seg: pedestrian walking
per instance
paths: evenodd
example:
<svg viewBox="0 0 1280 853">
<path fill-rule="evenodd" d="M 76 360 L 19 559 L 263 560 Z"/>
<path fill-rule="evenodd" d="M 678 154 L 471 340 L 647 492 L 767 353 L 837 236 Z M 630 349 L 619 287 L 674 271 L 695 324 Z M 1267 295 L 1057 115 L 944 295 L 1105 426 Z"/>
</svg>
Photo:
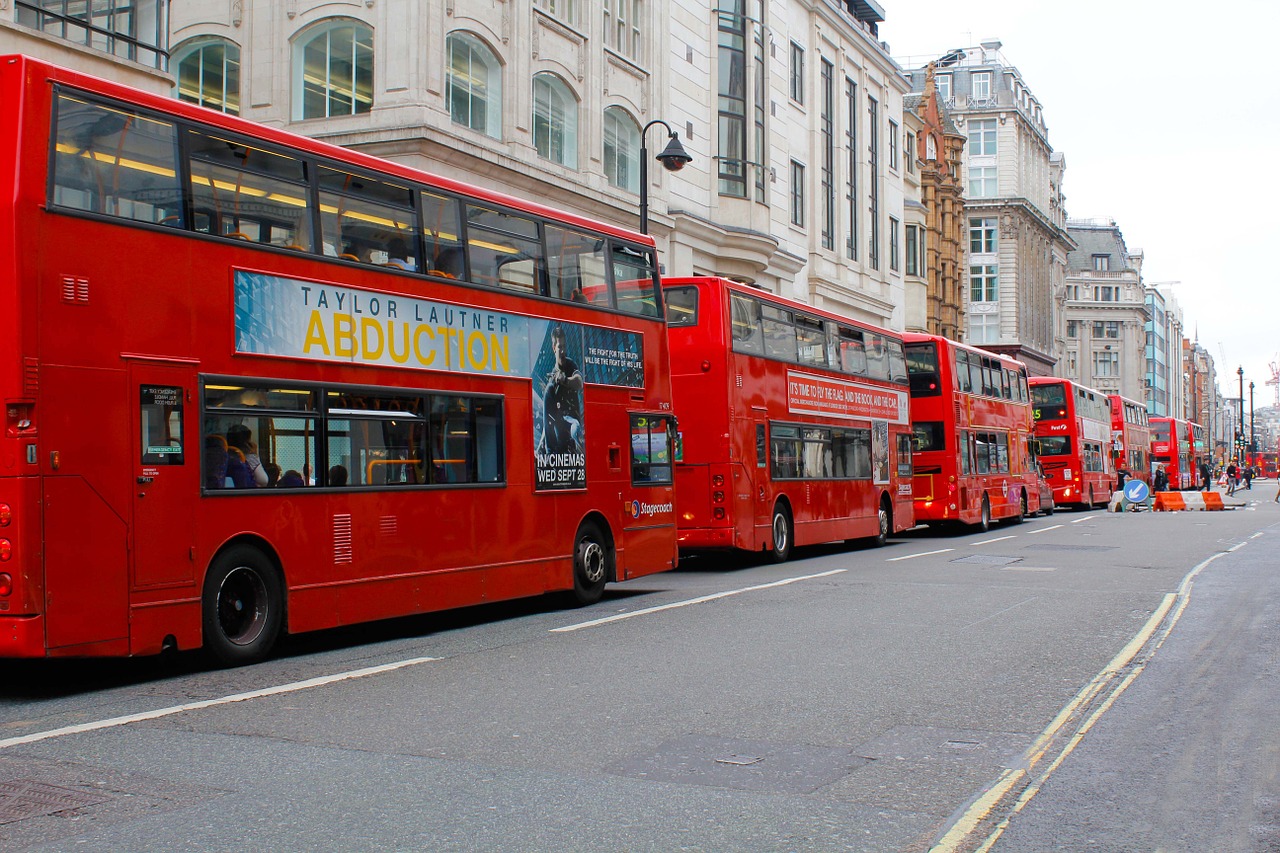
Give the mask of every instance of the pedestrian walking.
<svg viewBox="0 0 1280 853">
<path fill-rule="evenodd" d="M 1153 477 L 1153 490 L 1157 492 L 1168 491 L 1168 476 L 1162 465 L 1157 464 Z"/>
<path fill-rule="evenodd" d="M 1251 491 L 1251 485 L 1254 474 L 1254 469 L 1252 465 L 1244 467 L 1243 476 L 1246 484 L 1245 488 Z"/>
<path fill-rule="evenodd" d="M 1236 464 L 1233 462 L 1227 466 L 1227 473 L 1228 495 L 1233 495 L 1236 489 L 1238 470 Z"/>
<path fill-rule="evenodd" d="M 1202 459 L 1199 467 L 1202 483 L 1202 491 L 1212 491 L 1212 475 L 1208 462 Z"/>
</svg>

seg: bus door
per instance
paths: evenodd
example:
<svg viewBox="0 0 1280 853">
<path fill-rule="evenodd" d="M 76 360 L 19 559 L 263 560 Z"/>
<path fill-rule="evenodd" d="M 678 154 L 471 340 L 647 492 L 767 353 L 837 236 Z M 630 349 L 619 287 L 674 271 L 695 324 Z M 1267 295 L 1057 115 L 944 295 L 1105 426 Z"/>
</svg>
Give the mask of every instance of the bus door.
<svg viewBox="0 0 1280 853">
<path fill-rule="evenodd" d="M 132 516 L 130 548 L 134 588 L 158 585 L 190 583 L 193 579 L 194 514 L 191 510 L 200 493 L 201 447 L 191 426 L 197 422 L 195 365 L 138 361 L 131 364 L 128 392 L 133 430 L 129 451 L 132 479 Z"/>
<path fill-rule="evenodd" d="M 772 510 L 771 479 L 769 467 L 770 463 L 770 437 L 767 421 L 759 411 L 754 421 L 754 432 L 755 452 L 753 460 L 748 467 L 748 474 L 751 478 L 750 487 L 753 494 L 753 523 L 748 547 L 754 550 L 759 543 L 771 541 Z M 741 529 L 741 525 L 736 525 L 740 536 L 748 532 Z"/>
</svg>

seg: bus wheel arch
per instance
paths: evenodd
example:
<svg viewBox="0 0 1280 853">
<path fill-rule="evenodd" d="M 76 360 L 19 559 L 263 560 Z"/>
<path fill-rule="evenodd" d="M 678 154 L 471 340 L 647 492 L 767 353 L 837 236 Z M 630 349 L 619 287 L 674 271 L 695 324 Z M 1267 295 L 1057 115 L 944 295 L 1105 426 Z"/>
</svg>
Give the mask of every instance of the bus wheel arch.
<svg viewBox="0 0 1280 853">
<path fill-rule="evenodd" d="M 788 501 L 783 497 L 779 497 L 774 503 L 770 520 L 769 537 L 764 549 L 773 561 L 779 563 L 786 562 L 790 557 L 794 547 L 795 533 L 794 516 Z"/>
<path fill-rule="evenodd" d="M 577 606 L 586 606 L 599 601 L 608 582 L 616 580 L 616 551 L 610 528 L 604 518 L 596 513 L 590 513 L 580 522 L 574 537 L 572 557 L 573 563 L 573 585 L 570 601 Z"/>
<path fill-rule="evenodd" d="M 202 586 L 201 606 L 202 642 L 204 653 L 220 666 L 238 666 L 261 660 L 269 653 L 286 628 L 287 588 L 278 555 L 264 541 L 246 535 L 230 541 L 220 548 L 209 563 Z"/>
</svg>

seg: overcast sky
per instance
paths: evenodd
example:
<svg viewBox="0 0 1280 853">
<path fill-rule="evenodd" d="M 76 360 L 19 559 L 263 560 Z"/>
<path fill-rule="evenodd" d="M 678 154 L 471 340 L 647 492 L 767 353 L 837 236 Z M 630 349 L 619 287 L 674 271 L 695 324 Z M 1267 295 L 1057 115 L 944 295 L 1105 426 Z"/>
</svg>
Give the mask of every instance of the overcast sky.
<svg viewBox="0 0 1280 853">
<path fill-rule="evenodd" d="M 985 0 L 981 4 L 944 0 L 881 0 L 886 17 L 879 30 L 895 59 L 926 59 L 994 37 L 1004 43 L 1001 51 L 1042 105 L 1052 148 L 1066 157 L 1063 187 L 1071 219 L 1115 219 L 1130 251 L 1143 250 L 1145 283 L 1174 282 L 1189 338 L 1197 338 L 1216 360 L 1222 394 L 1239 396 L 1237 368 L 1243 366 L 1246 406 L 1252 380 L 1255 409 L 1274 404 L 1276 387 L 1266 385 L 1280 349 L 1280 102 L 1280 0 L 1219 0 L 1207 2 L 1140 0 Z"/>
</svg>

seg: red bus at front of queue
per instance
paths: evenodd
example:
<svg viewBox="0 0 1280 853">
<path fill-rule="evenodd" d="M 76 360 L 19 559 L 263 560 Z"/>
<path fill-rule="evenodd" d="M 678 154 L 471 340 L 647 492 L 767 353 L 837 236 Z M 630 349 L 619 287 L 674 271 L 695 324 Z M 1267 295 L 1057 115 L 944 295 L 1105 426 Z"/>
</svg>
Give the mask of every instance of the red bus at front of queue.
<svg viewBox="0 0 1280 853">
<path fill-rule="evenodd" d="M 913 526 L 908 388 L 901 338 L 890 332 L 719 277 L 664 278 L 672 361 L 672 386 L 680 432 L 676 472 L 679 543 L 682 550 L 731 549 L 768 553 L 777 561 L 788 559 L 793 546 L 865 538 L 882 545 L 888 536 Z"/>
<path fill-rule="evenodd" d="M 1031 376 L 1030 383 L 1039 459 L 1054 493 L 1055 504 L 1074 505 L 1085 508 L 1107 503 L 1116 486 L 1116 476 L 1108 450 L 1111 440 L 1110 402 L 1105 394 L 1067 379 Z"/>
<path fill-rule="evenodd" d="M 915 511 L 917 521 L 929 524 L 956 522 L 988 529 L 993 519 L 1019 520 L 1040 510 L 1040 494 L 1031 443 L 1034 426 L 1026 368 L 1021 362 L 933 335 L 909 334 L 904 336 L 910 379 Z"/>
<path fill-rule="evenodd" d="M 598 600 L 606 584 L 672 568 L 677 557 L 667 339 L 652 238 L 20 56 L 0 61 L 0 158 L 6 161 L 4 243 L 29 249 L 5 254 L 0 282 L 0 388 L 7 418 L 0 439 L 0 658 L 140 655 L 202 647 L 223 664 L 261 659 L 280 635 L 557 591 L 579 604 Z"/>
<path fill-rule="evenodd" d="M 1119 478 L 1122 474 L 1125 479 L 1138 479 L 1150 486 L 1151 482 L 1150 458 L 1151 454 L 1151 433 L 1147 411 L 1144 405 L 1119 395 L 1109 395 L 1111 407 L 1112 452 L 1112 462 Z"/>
</svg>

